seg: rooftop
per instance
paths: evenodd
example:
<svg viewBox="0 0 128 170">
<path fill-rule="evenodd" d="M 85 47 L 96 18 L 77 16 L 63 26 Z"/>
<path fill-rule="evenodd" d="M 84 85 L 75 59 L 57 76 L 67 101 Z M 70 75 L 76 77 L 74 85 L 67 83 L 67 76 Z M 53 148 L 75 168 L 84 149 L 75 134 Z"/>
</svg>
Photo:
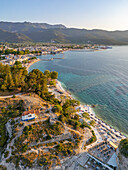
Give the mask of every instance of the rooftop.
<svg viewBox="0 0 128 170">
<path fill-rule="evenodd" d="M 22 116 L 24 116 L 30 114 L 39 114 L 39 110 L 31 110 L 23 112 Z"/>
</svg>

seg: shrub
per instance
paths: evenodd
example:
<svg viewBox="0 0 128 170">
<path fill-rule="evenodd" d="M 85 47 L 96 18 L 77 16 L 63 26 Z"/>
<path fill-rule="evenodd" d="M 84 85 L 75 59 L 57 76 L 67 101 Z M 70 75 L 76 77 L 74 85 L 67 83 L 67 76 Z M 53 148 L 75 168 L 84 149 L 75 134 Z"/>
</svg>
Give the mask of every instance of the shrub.
<svg viewBox="0 0 128 170">
<path fill-rule="evenodd" d="M 47 157 L 44 156 L 40 158 L 42 159 L 39 160 L 39 166 L 46 165 L 48 164 L 48 160 Z"/>
<path fill-rule="evenodd" d="M 61 113 L 62 111 L 62 107 L 59 105 L 55 105 L 52 109 L 53 112 L 57 112 Z"/>
<path fill-rule="evenodd" d="M 95 134 L 93 130 L 92 131 L 92 136 L 89 140 L 86 145 L 88 145 L 96 141 L 96 139 L 97 139 Z"/>
<path fill-rule="evenodd" d="M 85 112 L 81 114 L 83 115 L 82 116 L 87 119 L 90 119 L 89 113 Z"/>
<path fill-rule="evenodd" d="M 16 98 L 16 96 L 14 94 L 12 98 Z"/>
<path fill-rule="evenodd" d="M 128 138 L 121 140 L 120 144 L 119 145 L 119 149 L 121 153 L 122 154 L 126 157 L 128 157 Z"/>
<path fill-rule="evenodd" d="M 60 153 L 65 156 L 71 155 L 73 152 L 74 147 L 75 149 L 75 144 L 71 142 L 69 142 L 65 144 L 61 143 L 56 146 L 57 152 L 58 153 Z"/>
<path fill-rule="evenodd" d="M 19 125 L 20 127 L 23 126 L 24 123 L 20 123 Z"/>
<path fill-rule="evenodd" d="M 14 156 L 10 156 L 6 161 L 8 163 L 10 163 L 12 161 L 13 157 Z"/>
<path fill-rule="evenodd" d="M 7 170 L 7 168 L 5 166 L 1 165 L 0 166 L 0 170 Z"/>
<path fill-rule="evenodd" d="M 52 72 L 51 73 L 51 78 L 53 79 L 57 79 L 58 77 L 58 72 L 54 71 Z"/>
<path fill-rule="evenodd" d="M 7 158 L 9 154 L 9 151 L 7 151 L 4 153 L 4 157 Z"/>
<path fill-rule="evenodd" d="M 90 123 L 91 126 L 95 126 L 95 123 L 97 123 L 93 120 L 91 120 Z"/>
<path fill-rule="evenodd" d="M 50 140 L 52 138 L 50 134 L 48 132 L 46 138 L 48 140 Z"/>
<path fill-rule="evenodd" d="M 26 152 L 28 148 L 27 144 L 26 146 L 25 144 L 22 148 L 21 152 Z"/>
<path fill-rule="evenodd" d="M 84 121 L 83 122 L 81 125 L 81 128 L 85 128 L 86 127 L 90 129 L 92 128 L 88 125 L 88 123 Z"/>
<path fill-rule="evenodd" d="M 58 118 L 58 120 L 62 121 L 64 123 L 65 122 L 65 118 L 64 115 L 60 115 Z"/>
</svg>

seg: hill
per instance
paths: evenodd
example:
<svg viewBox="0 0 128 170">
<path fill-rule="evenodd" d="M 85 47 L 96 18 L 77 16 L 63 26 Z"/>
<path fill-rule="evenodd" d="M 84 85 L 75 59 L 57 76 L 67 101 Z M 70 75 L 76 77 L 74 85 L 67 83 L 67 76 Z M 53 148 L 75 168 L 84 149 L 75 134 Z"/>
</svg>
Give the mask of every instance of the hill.
<svg viewBox="0 0 128 170">
<path fill-rule="evenodd" d="M 0 29 L 0 42 L 5 42 L 14 43 L 15 42 L 16 43 L 21 42 L 32 41 L 30 38 L 25 35 L 21 33 L 14 33 L 10 32 Z"/>
<path fill-rule="evenodd" d="M 66 28 L 64 25 L 60 24 L 56 25 L 52 25 L 45 23 L 39 23 L 23 22 L 14 22 L 16 23 L 12 22 L 0 22 L 0 28 L 6 30 L 10 32 L 23 32 L 21 33 L 26 32 L 41 31 L 43 29 L 59 28 Z"/>
<path fill-rule="evenodd" d="M 11 22 L 0 22 L 0 29 L 2 29 L 0 35 L 0 41 L 5 42 L 5 41 L 10 42 L 21 42 L 25 41 L 44 42 L 49 42 L 54 41 L 58 43 L 88 43 L 88 42 L 100 44 L 111 45 L 128 45 L 128 31 L 111 31 L 92 29 L 94 30 L 80 29 L 72 28 L 68 28 L 61 24 L 56 25 L 52 25 L 45 23 L 35 23 L 25 22 L 21 23 L 19 22 L 15 23 Z M 7 31 L 2 31 L 5 30 Z"/>
<path fill-rule="evenodd" d="M 30 169 L 57 169 L 58 165 L 61 170 L 61 164 L 66 160 L 72 156 L 76 156 L 85 150 L 86 146 L 96 141 L 97 139 L 94 132 L 91 126 L 93 125 L 87 123 L 85 119 L 81 121 L 81 117 L 77 114 L 76 109 L 80 104 L 80 102 L 67 96 L 65 98 L 63 93 L 59 93 L 58 97 L 51 91 L 56 89 L 61 92 L 55 80 L 59 74 L 55 71 L 51 72 L 47 69 L 44 73 L 37 69 L 35 69 L 28 73 L 25 67 L 20 64 L 14 65 L 13 67 L 6 65 L 0 64 L 0 74 L 1 78 L 0 85 L 0 89 L 3 91 L 13 91 L 18 88 L 25 92 L 17 96 L 13 96 L 12 98 L 4 99 L 0 98 L 0 156 L 0 169 L 14 170 L 22 168 L 23 170 Z M 29 117 L 29 119 L 25 118 Z"/>
<path fill-rule="evenodd" d="M 63 29 L 50 29 L 34 32 L 29 32 L 25 33 L 29 38 L 36 42 L 41 42 L 41 41 L 45 42 L 49 42 L 52 40 L 56 41 L 54 42 L 69 43 L 87 43 L 89 42 L 101 44 L 116 45 L 123 45 L 128 44 L 128 31 L 115 31 L 111 32 L 102 30 L 92 30 L 80 29 L 70 28 L 67 28 Z"/>
</svg>

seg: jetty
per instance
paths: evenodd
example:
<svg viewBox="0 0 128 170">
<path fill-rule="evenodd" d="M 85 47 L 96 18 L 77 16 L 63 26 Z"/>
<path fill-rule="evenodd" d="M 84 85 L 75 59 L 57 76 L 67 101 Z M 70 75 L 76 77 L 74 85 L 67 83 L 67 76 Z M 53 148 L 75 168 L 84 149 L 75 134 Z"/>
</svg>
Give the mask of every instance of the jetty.
<svg viewBox="0 0 128 170">
<path fill-rule="evenodd" d="M 42 61 L 51 61 L 55 59 L 64 59 L 64 57 L 62 58 L 63 57 L 59 58 L 55 58 L 45 59 L 39 59 Z"/>
<path fill-rule="evenodd" d="M 40 59 L 40 61 L 50 61 L 54 59 L 52 58 L 50 59 Z"/>
</svg>

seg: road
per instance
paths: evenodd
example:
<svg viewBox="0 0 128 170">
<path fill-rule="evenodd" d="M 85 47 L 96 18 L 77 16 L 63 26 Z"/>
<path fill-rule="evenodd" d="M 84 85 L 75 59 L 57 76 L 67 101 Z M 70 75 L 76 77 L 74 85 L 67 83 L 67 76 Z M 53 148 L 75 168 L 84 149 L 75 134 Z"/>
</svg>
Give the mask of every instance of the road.
<svg viewBox="0 0 128 170">
<path fill-rule="evenodd" d="M 0 99 L 11 98 L 15 95 L 16 96 L 22 95 L 22 93 L 20 93 L 16 94 L 7 96 L 0 96 Z"/>
</svg>

